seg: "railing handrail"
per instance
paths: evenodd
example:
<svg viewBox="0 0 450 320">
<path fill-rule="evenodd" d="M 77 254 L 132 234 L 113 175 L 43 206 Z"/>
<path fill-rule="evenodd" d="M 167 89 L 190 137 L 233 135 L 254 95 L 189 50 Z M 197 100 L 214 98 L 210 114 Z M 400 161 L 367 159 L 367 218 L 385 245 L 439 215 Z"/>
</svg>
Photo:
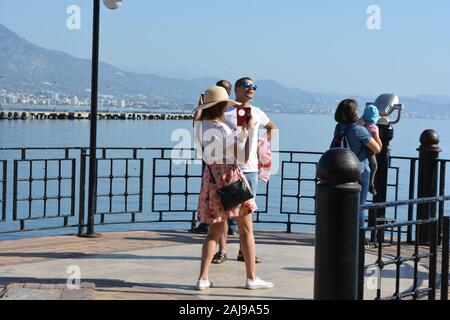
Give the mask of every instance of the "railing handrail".
<svg viewBox="0 0 450 320">
<path fill-rule="evenodd" d="M 104 147 L 98 146 L 97 149 L 102 150 L 102 149 L 117 150 L 176 150 L 195 151 L 196 149 L 192 147 L 187 148 L 177 147 L 110 147 L 108 146 Z M 26 149 L 27 150 L 61 150 L 70 149 L 74 150 L 89 149 L 89 146 L 85 146 L 81 147 L 77 146 L 70 147 L 0 147 L 0 151 L 13 151 Z M 319 151 L 285 150 L 275 150 L 271 152 L 280 153 L 289 153 L 308 154 L 321 155 L 324 153 Z"/>
<path fill-rule="evenodd" d="M 192 147 L 188 148 L 172 147 L 107 147 L 109 146 L 103 147 L 98 146 L 97 149 L 100 150 L 106 149 L 111 150 L 141 150 L 145 151 L 168 150 L 176 150 L 195 151 L 196 149 Z M 65 150 L 69 149 L 74 150 L 89 149 L 89 146 L 74 146 L 72 147 L 0 147 L 0 151 L 16 151 L 25 149 L 28 150 Z M 324 154 L 324 152 L 318 151 L 289 150 L 274 150 L 273 153 L 290 154 L 294 153 L 299 154 L 322 155 Z M 420 159 L 416 156 L 407 157 L 403 156 L 397 156 L 393 155 L 395 156 L 390 156 L 390 159 L 405 160 L 418 160 Z M 450 159 L 438 159 L 438 161 L 450 162 Z"/>
<path fill-rule="evenodd" d="M 400 200 L 398 201 L 384 202 L 367 204 L 360 206 L 360 210 L 364 210 L 381 209 L 391 207 L 396 207 L 409 205 L 416 204 L 422 204 L 440 202 L 445 201 L 449 201 L 450 199 L 450 195 L 445 195 L 447 196 L 432 197 L 420 198 L 416 199 Z"/>
<path fill-rule="evenodd" d="M 408 226 L 426 224 L 438 221 L 438 218 L 429 218 L 431 219 L 422 220 L 406 221 L 402 221 L 394 223 L 387 223 L 374 226 L 361 228 L 362 231 L 374 231 L 382 229 L 392 228 Z"/>
</svg>

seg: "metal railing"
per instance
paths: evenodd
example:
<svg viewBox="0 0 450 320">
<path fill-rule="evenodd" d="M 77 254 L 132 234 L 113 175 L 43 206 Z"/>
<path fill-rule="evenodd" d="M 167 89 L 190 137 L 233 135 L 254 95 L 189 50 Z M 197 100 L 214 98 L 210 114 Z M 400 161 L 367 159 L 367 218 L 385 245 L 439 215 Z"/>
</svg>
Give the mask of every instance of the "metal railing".
<svg viewBox="0 0 450 320">
<path fill-rule="evenodd" d="M 375 299 L 400 299 L 409 298 L 418 299 L 427 294 L 430 300 L 435 300 L 437 283 L 441 282 L 441 299 L 446 300 L 448 295 L 449 233 L 449 218 L 443 215 L 446 201 L 450 201 L 450 195 L 436 196 L 445 193 L 445 168 L 447 161 L 436 158 L 440 150 L 434 139 L 423 138 L 419 153 L 417 181 L 410 179 L 410 195 L 414 195 L 417 189 L 417 199 L 410 199 L 399 201 L 391 201 L 360 205 L 361 187 L 358 182 L 359 162 L 354 153 L 347 149 L 341 148 L 330 149 L 322 156 L 318 165 L 317 206 L 316 215 L 315 276 L 314 299 L 364 299 L 366 289 L 376 290 Z M 384 214 L 387 208 L 408 208 L 408 222 L 396 216 L 390 218 Z M 386 272 L 392 272 L 391 276 L 395 281 L 391 295 L 384 295 L 381 288 L 386 286 Z M 371 232 L 371 240 L 375 243 L 376 253 L 371 249 L 366 250 L 366 232 Z M 369 277 L 365 287 L 365 271 L 371 269 L 377 271 L 377 277 Z M 440 266 L 440 278 L 438 282 L 438 248 L 441 242 L 442 254 Z M 363 227 L 364 211 L 369 211 L 368 228 Z M 408 159 L 412 164 L 409 172 L 415 176 L 415 160 Z M 408 288 L 402 288 L 409 277 L 412 283 Z M 391 233 L 390 239 L 385 239 L 388 229 Z M 439 203 L 441 209 L 439 214 L 436 209 Z M 365 259 L 372 260 L 369 264 L 365 264 Z M 422 285 L 426 278 L 427 286 Z M 369 281 L 375 279 L 375 285 Z M 393 265 L 396 270 L 389 270 Z M 397 182 L 399 174 L 396 170 Z"/>
<path fill-rule="evenodd" d="M 418 169 L 419 157 L 409 157 L 391 156 L 389 168 L 389 181 L 387 186 L 393 192 L 387 192 L 390 195 L 389 202 L 396 202 L 401 198 L 410 200 L 417 199 Z M 414 206 L 411 202 L 408 206 L 389 206 L 385 208 L 392 208 L 392 211 L 386 214 L 386 220 L 397 221 L 402 220 L 413 221 L 417 218 L 414 210 Z M 444 196 L 446 192 L 450 187 L 450 179 L 446 179 L 448 165 L 450 164 L 450 160 L 442 159 L 438 159 L 439 174 L 438 179 L 438 187 L 437 196 Z M 433 210 L 437 209 L 441 222 L 444 215 L 445 205 L 445 201 L 440 201 L 434 205 Z M 412 226 L 409 226 L 401 232 L 407 235 L 408 242 L 412 242 Z M 375 209 L 381 207 L 377 206 L 369 210 L 369 220 L 374 219 L 379 215 Z M 442 240 L 441 235 L 441 224 L 439 224 L 438 240 L 440 244 Z"/>
<path fill-rule="evenodd" d="M 196 213 L 202 168 L 201 161 L 196 160 L 194 149 L 152 148 L 97 148 L 97 199 L 95 216 L 86 215 L 86 183 L 89 177 L 86 169 L 89 156 L 86 148 L 2 148 L 0 152 L 0 206 L 1 210 L 0 234 L 64 228 L 76 228 L 79 235 L 83 235 L 89 226 L 149 223 L 185 223 L 194 226 L 196 222 Z M 437 255 L 436 246 L 442 242 L 442 258 L 441 279 L 448 279 L 448 218 L 444 216 L 445 204 L 449 197 L 444 195 L 447 188 L 446 167 L 450 160 L 438 160 L 438 197 L 414 199 L 418 188 L 417 158 L 392 157 L 391 161 L 409 161 L 410 167 L 389 165 L 392 174 L 387 186 L 396 189 L 394 196 L 397 200 L 402 193 L 408 200 L 367 204 L 360 209 L 375 212 L 391 208 L 395 209 L 393 219 L 383 217 L 361 231 L 379 234 L 373 237 L 378 243 L 378 260 L 365 266 L 364 259 L 360 260 L 359 276 L 370 267 L 375 267 L 382 271 L 387 266 L 396 265 L 396 289 L 389 299 L 399 299 L 407 297 L 419 298 L 426 293 L 434 299 Z M 313 227 L 316 221 L 317 191 L 319 180 L 317 176 L 319 159 L 323 154 L 319 152 L 274 151 L 275 158 L 279 156 L 280 171 L 271 177 L 270 183 L 261 187 L 257 197 L 259 209 L 254 216 L 254 222 L 261 224 L 279 224 L 287 226 L 285 231 L 292 232 L 295 226 Z M 413 284 L 410 290 L 400 290 L 399 268 L 413 262 Z M 436 240 L 427 245 L 428 253 L 420 253 L 421 244 L 414 240 L 425 226 L 431 227 L 431 234 L 436 236 Z M 385 255 L 384 235 L 387 230 L 391 231 L 391 245 L 396 234 L 397 251 L 393 258 L 382 260 Z M 428 288 L 419 288 L 420 280 L 418 269 L 429 258 Z M 418 213 L 413 208 L 423 205 L 431 219 L 418 219 Z M 408 257 L 397 250 L 413 245 L 414 252 Z M 398 208 L 408 208 L 406 222 L 401 222 Z M 441 299 L 446 298 L 445 287 L 449 283 L 441 280 Z M 402 177 L 409 173 L 409 183 L 402 186 Z M 364 244 L 361 237 L 359 245 L 364 253 Z M 381 292 L 377 292 L 377 299 L 383 299 Z"/>
<path fill-rule="evenodd" d="M 376 275 L 376 300 L 400 300 L 406 298 L 418 299 L 427 294 L 429 300 L 434 300 L 436 296 L 438 245 L 438 237 L 442 236 L 443 243 L 440 273 L 441 295 L 442 300 L 448 300 L 448 270 L 449 252 L 448 248 L 449 230 L 449 217 L 434 217 L 424 220 L 384 223 L 375 226 L 360 229 L 359 244 L 359 277 L 358 298 L 364 300 L 364 289 L 368 287 L 364 280 L 366 271 L 373 271 Z M 373 210 L 390 207 L 411 206 L 422 204 L 442 203 L 450 200 L 450 196 L 434 197 L 384 203 L 379 203 L 361 206 L 359 210 Z M 391 265 L 395 266 L 395 291 L 390 295 L 382 295 L 383 272 Z M 366 245 L 366 232 L 375 233 L 376 260 L 366 265 L 365 260 L 367 256 Z M 427 239 L 421 239 L 419 229 L 428 227 L 429 231 Z M 391 230 L 391 237 L 387 247 L 384 234 L 387 230 Z M 402 266 L 407 272 L 408 263 L 412 264 L 412 274 L 402 274 Z M 408 288 L 401 291 L 401 285 L 405 283 L 407 278 L 412 282 Z M 428 277 L 425 272 L 419 273 L 419 267 L 426 267 L 428 271 Z M 406 240 L 403 236 L 403 229 L 408 229 L 408 236 Z M 420 283 L 427 279 L 427 287 L 420 287 Z M 396 240 L 393 242 L 393 233 L 396 233 Z M 409 241 L 411 236 L 415 237 L 413 241 Z M 428 258 L 428 263 L 422 262 Z M 444 227 L 438 228 L 441 224 Z"/>
<path fill-rule="evenodd" d="M 87 191 L 86 186 L 88 180 L 87 163 L 89 156 L 86 148 L 1 148 L 0 153 L 0 218 L 0 233 L 9 233 L 64 228 L 78 228 L 78 234 L 83 233 L 88 224 L 103 225 L 146 223 L 185 223 L 192 226 L 196 225 L 196 211 L 202 171 L 201 163 L 195 157 L 194 149 L 152 148 L 97 148 L 97 211 L 93 219 L 86 214 Z M 287 232 L 311 228 L 315 225 L 316 191 L 318 181 L 316 174 L 318 161 L 323 152 L 281 151 L 273 153 L 278 158 L 279 170 L 271 178 L 268 184 L 260 183 L 257 199 L 259 209 L 254 216 L 254 222 L 263 225 L 284 225 Z M 392 157 L 390 161 L 407 161 L 411 163 L 410 168 L 392 163 L 389 187 L 395 189 L 395 198 L 414 198 L 417 187 L 416 166 L 418 158 Z M 446 188 L 446 166 L 450 160 L 440 160 L 439 194 L 444 195 Z M 415 219 L 411 204 L 403 219 L 411 221 Z M 439 203 L 439 217 L 444 215 L 444 201 Z M 408 186 L 400 184 L 406 174 L 410 175 Z M 395 206 L 392 220 L 397 220 L 399 216 Z M 410 239 L 412 235 L 410 227 L 405 231 Z"/>
<path fill-rule="evenodd" d="M 195 226 L 197 206 L 202 170 L 201 162 L 196 159 L 194 149 L 154 148 L 97 148 L 97 206 L 95 216 L 90 218 L 87 212 L 87 183 L 89 179 L 87 169 L 89 154 L 87 148 L 0 148 L 0 184 L 2 188 L 0 195 L 1 220 L 0 225 L 0 234 L 66 228 L 78 228 L 78 234 L 84 233 L 89 223 L 102 226 L 141 223 L 184 223 Z M 254 223 L 284 225 L 287 232 L 292 232 L 294 226 L 314 226 L 315 192 L 317 181 L 315 174 L 317 161 L 322 152 L 280 151 L 273 154 L 279 158 L 280 170 L 272 176 L 268 184 L 260 183 L 257 199 L 259 209 L 254 215 Z"/>
</svg>

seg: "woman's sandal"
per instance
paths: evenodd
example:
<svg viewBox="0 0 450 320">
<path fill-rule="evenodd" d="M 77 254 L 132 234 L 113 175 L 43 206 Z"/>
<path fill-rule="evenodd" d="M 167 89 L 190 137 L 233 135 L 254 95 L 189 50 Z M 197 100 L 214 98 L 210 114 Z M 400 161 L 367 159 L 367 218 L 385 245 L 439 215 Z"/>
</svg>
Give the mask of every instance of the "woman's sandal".
<svg viewBox="0 0 450 320">
<path fill-rule="evenodd" d="M 216 264 L 220 264 L 226 261 L 227 259 L 227 254 L 220 251 L 218 251 L 214 256 L 212 260 L 212 263 Z"/>
<path fill-rule="evenodd" d="M 237 258 L 238 261 L 244 262 L 245 260 L 245 259 L 241 250 L 239 250 Z M 255 263 L 261 263 L 262 261 L 259 257 L 255 256 Z"/>
</svg>

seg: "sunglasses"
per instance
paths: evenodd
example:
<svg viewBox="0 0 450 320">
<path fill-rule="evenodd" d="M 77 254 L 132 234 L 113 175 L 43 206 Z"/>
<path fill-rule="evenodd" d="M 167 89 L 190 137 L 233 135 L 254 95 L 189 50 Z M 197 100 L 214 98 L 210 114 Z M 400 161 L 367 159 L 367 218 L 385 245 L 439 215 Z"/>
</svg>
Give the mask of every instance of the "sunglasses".
<svg viewBox="0 0 450 320">
<path fill-rule="evenodd" d="M 253 90 L 257 90 L 257 85 L 249 82 L 246 82 L 241 85 L 244 86 L 246 88 L 252 88 Z"/>
</svg>

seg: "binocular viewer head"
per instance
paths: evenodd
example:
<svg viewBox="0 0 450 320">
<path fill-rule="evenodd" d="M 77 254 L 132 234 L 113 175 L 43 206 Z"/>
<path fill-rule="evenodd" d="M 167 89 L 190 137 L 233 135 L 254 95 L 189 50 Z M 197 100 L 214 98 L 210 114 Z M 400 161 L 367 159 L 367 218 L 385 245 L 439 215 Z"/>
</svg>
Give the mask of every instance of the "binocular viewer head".
<svg viewBox="0 0 450 320">
<path fill-rule="evenodd" d="M 378 123 L 383 124 L 394 124 L 399 122 L 400 118 L 400 113 L 404 108 L 403 104 L 399 104 L 399 97 L 393 94 L 382 94 L 374 102 L 370 103 L 366 103 L 366 105 L 374 105 L 378 109 L 380 117 L 381 117 Z M 398 118 L 394 121 L 390 121 L 387 119 L 396 109 L 398 112 Z"/>
<path fill-rule="evenodd" d="M 114 10 L 119 8 L 122 4 L 122 0 L 103 0 L 105 6 L 109 9 Z"/>
</svg>

